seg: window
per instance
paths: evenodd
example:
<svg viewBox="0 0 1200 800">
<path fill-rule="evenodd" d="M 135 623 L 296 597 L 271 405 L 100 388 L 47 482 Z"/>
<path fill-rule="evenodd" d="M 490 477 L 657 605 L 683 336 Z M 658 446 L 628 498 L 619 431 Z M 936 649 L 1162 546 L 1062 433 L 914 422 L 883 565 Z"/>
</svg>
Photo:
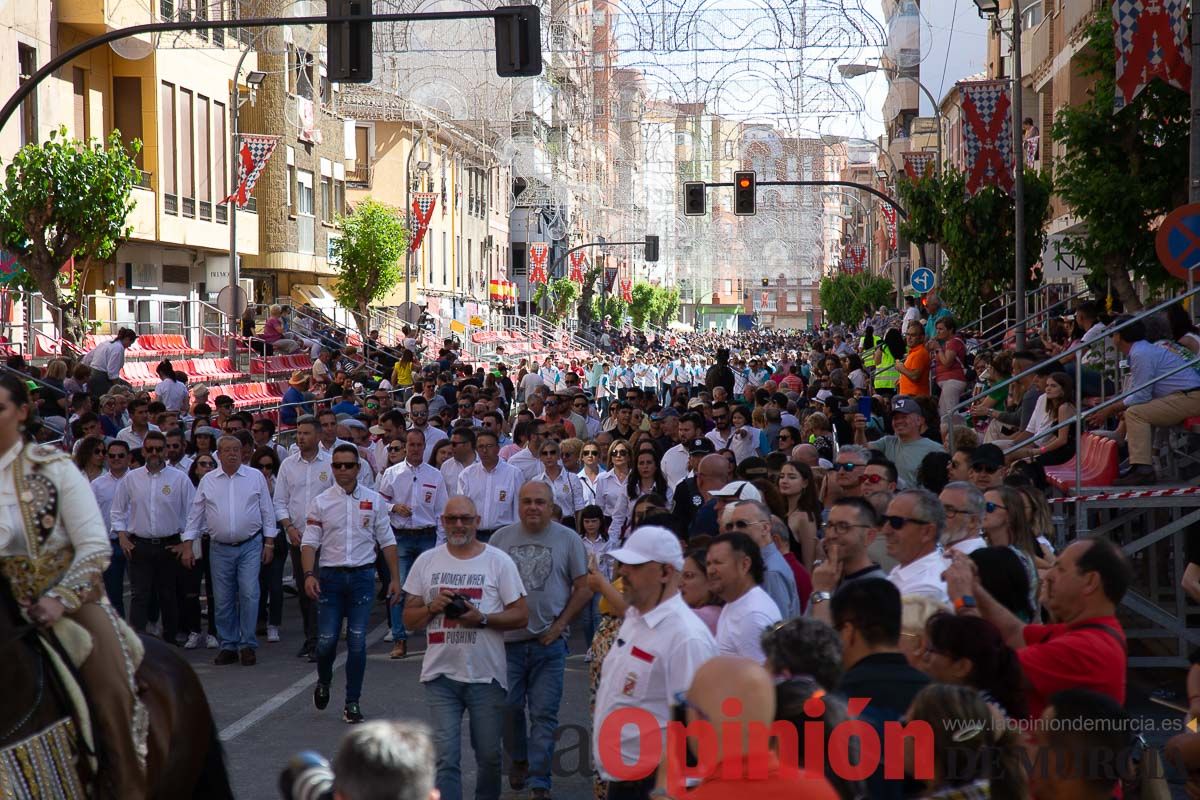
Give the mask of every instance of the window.
<svg viewBox="0 0 1200 800">
<path fill-rule="evenodd" d="M 211 117 L 210 102 L 208 98 L 203 96 L 198 96 L 197 118 L 198 122 L 197 156 L 199 161 L 199 168 L 197 197 L 199 202 L 199 215 L 201 219 L 212 220 L 212 194 L 211 190 L 212 182 L 211 178 L 212 162 L 211 139 Z"/>
<path fill-rule="evenodd" d="M 222 223 L 226 221 L 228 216 L 228 205 L 221 202 L 228 194 L 229 169 L 226 158 L 226 144 L 227 139 L 225 111 L 225 105 L 218 102 L 213 102 L 213 113 L 215 125 L 213 135 L 216 145 L 214 152 L 214 166 L 216 194 L 217 196 L 216 221 Z"/>
<path fill-rule="evenodd" d="M 332 179 L 328 176 L 322 175 L 320 180 L 321 192 L 321 221 L 328 224 L 332 223 L 333 200 L 332 185 Z"/>
<path fill-rule="evenodd" d="M 343 216 L 346 214 L 345 207 L 345 188 L 346 184 L 344 180 L 334 180 L 334 208 L 336 215 Z"/>
<path fill-rule="evenodd" d="M 294 215 L 295 211 L 294 207 L 295 188 L 297 180 L 296 175 L 295 158 L 294 149 L 287 145 L 286 150 L 287 175 L 286 177 L 286 203 L 289 215 Z"/>
<path fill-rule="evenodd" d="M 164 265 L 162 267 L 162 282 L 166 283 L 181 284 L 186 285 L 191 283 L 190 276 L 190 267 L 182 265 Z"/>
<path fill-rule="evenodd" d="M 37 92 L 36 87 L 22 102 L 20 110 L 20 146 L 37 143 Z M 23 84 L 29 81 L 37 68 L 37 56 L 35 48 L 24 44 L 18 44 L 19 78 L 19 84 Z"/>
<path fill-rule="evenodd" d="M 113 126 L 120 131 L 122 140 L 128 149 L 134 140 L 143 140 L 142 113 L 141 79 L 136 77 L 113 77 Z M 144 149 L 139 149 L 135 159 L 136 166 L 144 171 Z"/>
<path fill-rule="evenodd" d="M 223 5 L 225 0 L 202 0 L 202 2 L 210 2 L 209 8 L 212 20 L 221 20 L 225 19 Z M 218 46 L 224 46 L 225 34 L 225 30 L 221 28 L 211 30 L 213 43 Z"/>
<path fill-rule="evenodd" d="M 177 143 L 175 134 L 176 116 L 174 85 L 163 81 L 160 88 L 161 96 L 161 118 L 162 122 L 160 148 L 161 155 L 160 178 L 160 186 L 163 193 L 164 211 L 170 215 L 178 212 L 177 162 L 178 158 Z"/>
<path fill-rule="evenodd" d="M 84 69 L 73 67 L 72 71 L 74 126 L 74 134 L 76 138 L 84 142 L 88 142 L 90 131 L 90 123 L 89 114 L 90 108 L 87 84 L 87 75 Z"/>
<path fill-rule="evenodd" d="M 289 47 L 289 66 L 291 89 L 292 93 L 300 97 L 310 100 L 314 100 L 315 66 L 315 60 L 313 55 L 299 48 Z"/>
<path fill-rule="evenodd" d="M 455 240 L 455 257 L 454 261 L 455 271 L 455 280 L 454 285 L 461 288 L 463 255 L 462 254 L 462 240 L 459 234 Z M 444 273 L 443 278 L 445 283 L 449 284 Z"/>
<path fill-rule="evenodd" d="M 297 169 L 296 215 L 298 222 L 298 252 L 306 254 L 314 254 L 315 245 L 314 186 L 314 174 L 310 171 Z"/>
<path fill-rule="evenodd" d="M 180 109 L 179 126 L 180 182 L 182 215 L 191 217 L 195 217 L 195 157 L 193 144 L 194 130 L 194 105 L 193 94 L 190 90 L 180 89 L 179 111 Z"/>
<path fill-rule="evenodd" d="M 170 21 L 174 19 L 174 13 L 175 5 L 174 0 L 160 0 L 159 5 L 159 14 L 162 21 Z"/>
<path fill-rule="evenodd" d="M 448 272 L 448 232 L 442 231 L 442 242 L 441 246 L 442 250 L 441 256 L 442 270 L 442 283 L 445 284 L 449 281 L 447 280 Z M 430 280 L 432 283 L 433 277 L 433 273 L 432 260 L 431 258 Z"/>
<path fill-rule="evenodd" d="M 208 8 L 207 6 L 208 0 L 192 0 L 194 7 L 194 18 L 199 21 L 204 21 L 208 19 Z M 209 32 L 205 30 L 196 30 L 195 34 L 206 40 L 209 38 Z"/>
</svg>

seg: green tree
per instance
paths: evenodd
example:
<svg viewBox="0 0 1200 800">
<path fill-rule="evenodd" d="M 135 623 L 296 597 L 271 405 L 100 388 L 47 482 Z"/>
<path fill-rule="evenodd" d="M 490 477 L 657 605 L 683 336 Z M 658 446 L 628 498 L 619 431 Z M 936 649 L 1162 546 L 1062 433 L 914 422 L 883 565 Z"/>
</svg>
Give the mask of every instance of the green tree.
<svg viewBox="0 0 1200 800">
<path fill-rule="evenodd" d="M 680 305 L 680 297 L 678 289 L 667 289 L 663 287 L 658 287 L 659 301 L 657 305 L 657 317 L 651 321 L 664 328 L 671 322 L 675 320 L 678 314 Z"/>
<path fill-rule="evenodd" d="M 819 288 L 821 308 L 827 321 L 833 324 L 855 324 L 861 319 L 863 308 L 867 306 L 874 308 L 891 303 L 894 293 L 894 283 L 887 278 L 867 273 L 839 273 L 833 276 L 827 276 L 822 279 Z"/>
<path fill-rule="evenodd" d="M 1163 214 L 1188 201 L 1189 94 L 1154 80 L 1132 102 L 1114 115 L 1115 52 L 1111 19 L 1101 14 L 1088 30 L 1087 46 L 1081 51 L 1079 72 L 1095 81 L 1084 103 L 1064 106 L 1058 113 L 1051 133 L 1054 141 L 1063 145 L 1064 155 L 1055 162 L 1055 184 L 1060 197 L 1086 225 L 1084 234 L 1067 239 L 1061 251 L 1079 259 L 1090 272 L 1090 284 L 1103 288 L 1107 284 L 1128 311 L 1143 308 L 1129 273 L 1157 288 L 1172 279 L 1159 264 L 1155 251 L 1156 222 Z"/>
<path fill-rule="evenodd" d="M 339 303 L 353 311 L 361 331 L 369 329 L 369 306 L 383 299 L 399 282 L 403 275 L 402 263 L 409 241 L 408 232 L 400 212 L 392 207 L 369 198 L 356 205 L 351 215 L 337 217 L 342 234 L 330 243 L 331 257 L 340 275 L 333 289 Z"/>
<path fill-rule="evenodd" d="M 1014 226 L 1015 206 L 1012 196 L 995 187 L 986 187 L 972 196 L 967 194 L 965 173 L 948 167 L 941 175 L 929 175 L 918 181 L 901 180 L 898 189 L 901 202 L 910 215 L 900 226 L 900 232 L 914 244 L 937 243 L 945 253 L 946 263 L 938 293 L 947 306 L 963 317 L 971 318 L 980 306 L 995 299 L 1014 285 Z M 1025 237 L 1026 271 L 1038 262 L 1045 244 L 1045 229 L 1050 210 L 1051 180 L 1043 173 L 1025 170 Z"/>
<path fill-rule="evenodd" d="M 77 346 L 84 336 L 84 282 L 89 268 L 109 260 L 132 230 L 125 222 L 133 208 L 132 190 L 140 178 L 134 159 L 142 144 L 134 140 L 127 150 L 117 129 L 111 133 L 106 144 L 94 139 L 85 144 L 69 138 L 64 128 L 52 132 L 44 144 L 23 146 L 6 168 L 4 188 L 0 196 L 0 244 L 15 255 L 24 272 L 15 279 L 19 286 L 41 292 L 46 301 L 62 309 L 62 337 Z M 68 286 L 67 275 L 60 275 L 61 268 L 73 257 L 76 263 L 74 279 Z"/>
<path fill-rule="evenodd" d="M 598 296 L 593 298 L 590 311 L 593 319 L 602 321 L 605 315 L 611 316 L 613 327 L 620 327 L 624 322 L 625 317 L 628 313 L 628 305 L 618 294 L 608 293 L 603 296 L 603 300 Z"/>
<path fill-rule="evenodd" d="M 580 291 L 578 284 L 566 277 L 559 277 L 547 284 L 539 284 L 533 295 L 533 300 L 540 308 L 548 300 L 550 305 L 543 314 L 555 324 L 559 324 L 566 319 L 572 306 L 578 298 Z"/>
<path fill-rule="evenodd" d="M 640 329 L 645 327 L 647 321 L 651 318 L 657 298 L 656 286 L 644 281 L 637 281 L 631 288 L 631 296 L 632 300 L 629 304 L 629 314 L 632 318 L 634 326 Z"/>
</svg>

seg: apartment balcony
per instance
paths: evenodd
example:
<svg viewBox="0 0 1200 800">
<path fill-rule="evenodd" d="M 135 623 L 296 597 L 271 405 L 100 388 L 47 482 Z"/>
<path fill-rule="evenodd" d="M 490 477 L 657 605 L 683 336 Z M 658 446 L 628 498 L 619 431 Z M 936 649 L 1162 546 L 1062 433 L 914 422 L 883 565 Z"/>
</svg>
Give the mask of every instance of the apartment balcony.
<svg viewBox="0 0 1200 800">
<path fill-rule="evenodd" d="M 1100 5 L 1099 0 L 1064 0 L 1061 13 L 1063 40 L 1064 44 L 1072 41 L 1079 37 L 1088 24 L 1092 21 Z"/>
<path fill-rule="evenodd" d="M 372 180 L 373 166 L 363 162 L 355 162 L 354 166 L 346 171 L 346 181 L 349 186 L 356 188 L 370 188 Z"/>
<path fill-rule="evenodd" d="M 1023 48 L 1028 44 L 1028 49 L 1023 51 L 1023 76 L 1030 76 L 1034 83 L 1035 87 L 1039 87 L 1042 81 L 1051 75 L 1054 56 L 1054 40 L 1053 29 L 1056 19 L 1049 16 L 1042 19 L 1039 23 L 1029 34 L 1027 39 L 1023 33 L 1022 40 Z M 1025 54 L 1028 53 L 1028 69 L 1025 69 Z"/>
<path fill-rule="evenodd" d="M 57 0 L 54 8 L 58 23 L 70 26 L 88 34 L 95 35 L 121 28 L 158 21 L 154 19 L 151 10 L 153 3 L 131 3 L 126 0 Z"/>
</svg>

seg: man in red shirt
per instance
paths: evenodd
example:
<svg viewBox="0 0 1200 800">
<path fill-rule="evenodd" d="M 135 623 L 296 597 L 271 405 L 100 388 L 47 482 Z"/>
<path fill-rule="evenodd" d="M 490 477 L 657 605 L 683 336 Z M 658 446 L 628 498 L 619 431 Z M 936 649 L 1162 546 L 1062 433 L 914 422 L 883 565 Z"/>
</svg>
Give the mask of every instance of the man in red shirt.
<svg viewBox="0 0 1200 800">
<path fill-rule="evenodd" d="M 956 551 L 946 574 L 948 592 L 958 614 L 979 614 L 994 624 L 1017 654 L 1022 667 L 1031 717 L 1039 718 L 1054 693 L 1071 688 L 1089 689 L 1108 696 L 1121 704 L 1125 704 L 1127 658 L 1124 632 L 1114 613 L 1132 580 L 1132 570 L 1124 554 L 1109 539 L 1080 538 L 1068 546 L 1046 574 L 1042 600 L 1058 623 L 1046 625 L 1025 624 L 985 592 L 970 558 Z"/>
<path fill-rule="evenodd" d="M 774 752 L 746 752 L 751 741 L 767 738 L 749 735 L 753 728 L 769 729 L 775 718 L 775 686 L 771 675 L 757 662 L 740 657 L 718 656 L 707 661 L 698 668 L 682 703 L 688 725 L 707 724 L 717 747 L 709 760 L 709 750 L 699 748 L 706 760 L 694 769 L 686 769 L 676 762 L 680 752 L 671 752 L 672 736 L 668 734 L 668 791 L 672 796 L 692 800 L 727 800 L 736 797 L 753 797 L 757 800 L 837 800 L 838 795 L 822 775 L 799 768 L 784 768 Z M 681 791 L 681 778 L 697 772 L 703 776 L 702 782 L 691 790 Z M 726 744 L 736 744 L 736 752 L 726 755 Z M 740 742 L 727 742 L 722 739 L 738 735 L 740 731 Z"/>
</svg>

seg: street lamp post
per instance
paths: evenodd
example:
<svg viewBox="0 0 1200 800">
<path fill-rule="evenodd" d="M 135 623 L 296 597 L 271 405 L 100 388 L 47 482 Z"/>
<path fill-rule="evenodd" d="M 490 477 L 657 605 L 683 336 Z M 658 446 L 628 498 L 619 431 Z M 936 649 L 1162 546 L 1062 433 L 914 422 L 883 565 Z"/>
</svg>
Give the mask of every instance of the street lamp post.
<svg viewBox="0 0 1200 800">
<path fill-rule="evenodd" d="M 228 285 L 233 298 L 231 312 L 231 334 L 228 345 L 228 355 L 231 364 L 237 364 L 237 338 L 240 316 L 244 311 L 237 303 L 240 274 L 237 235 L 237 201 L 232 199 L 237 191 L 231 191 L 228 204 L 229 246 Z M 251 51 L 250 47 L 242 51 L 236 66 L 231 86 L 230 109 L 231 134 L 230 141 L 231 156 L 230 154 L 231 187 L 238 186 L 240 157 L 239 109 L 242 102 L 239 89 L 240 76 L 246 58 Z M 253 70 L 247 75 L 246 81 L 252 92 L 261 85 L 266 76 L 263 71 Z"/>
</svg>

